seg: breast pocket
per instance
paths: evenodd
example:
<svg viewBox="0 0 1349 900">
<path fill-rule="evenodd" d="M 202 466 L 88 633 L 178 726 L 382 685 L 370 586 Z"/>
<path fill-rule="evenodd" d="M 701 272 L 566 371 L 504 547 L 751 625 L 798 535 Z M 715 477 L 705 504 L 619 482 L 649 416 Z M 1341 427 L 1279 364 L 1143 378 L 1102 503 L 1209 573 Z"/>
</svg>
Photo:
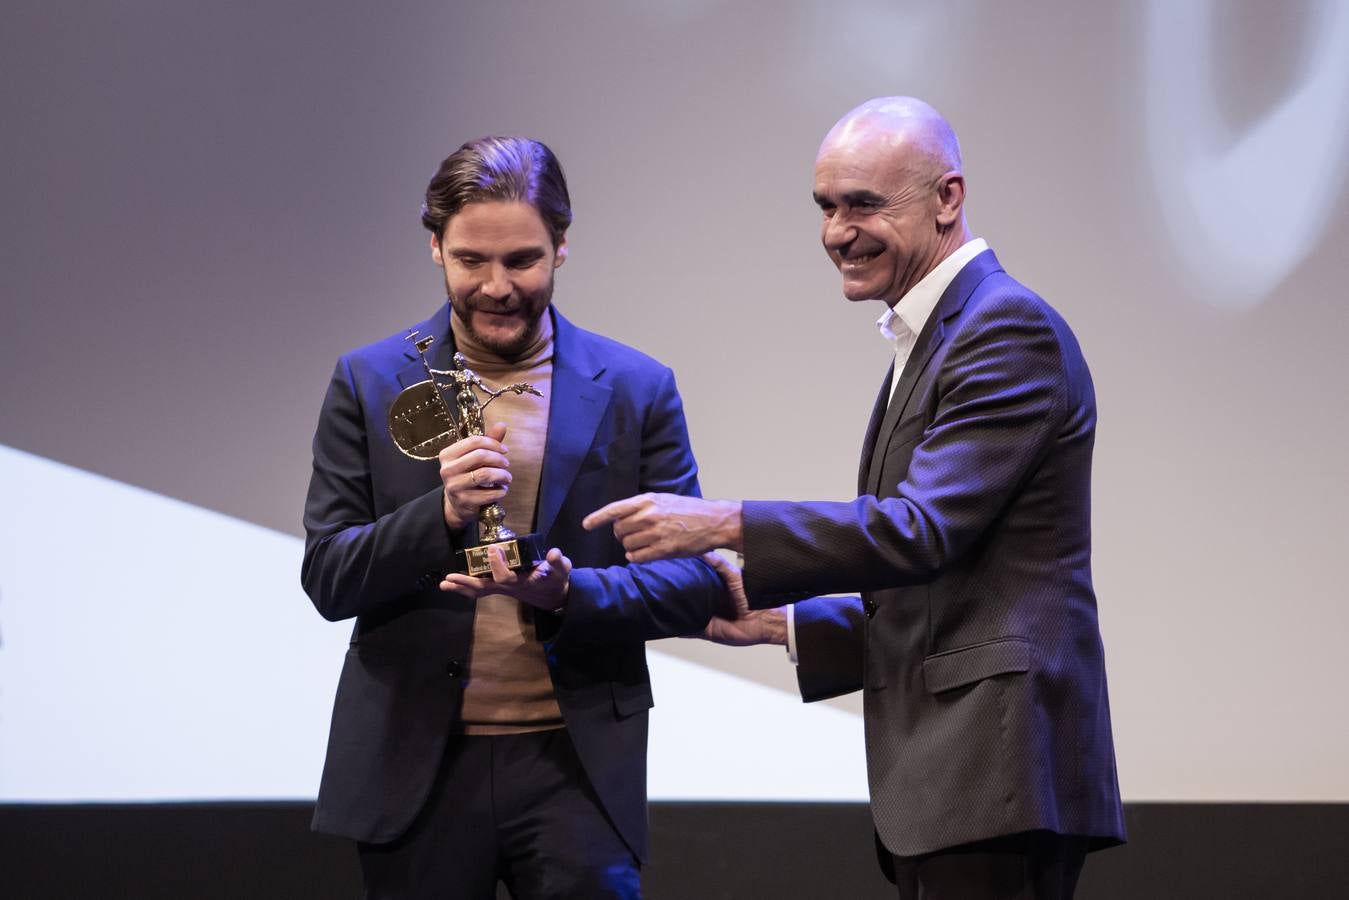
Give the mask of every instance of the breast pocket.
<svg viewBox="0 0 1349 900">
<path fill-rule="evenodd" d="M 605 470 L 615 466 L 632 465 L 636 458 L 635 437 L 630 434 L 623 434 L 603 444 L 592 446 L 582 461 L 578 471 L 578 476 L 592 472 Z"/>
</svg>

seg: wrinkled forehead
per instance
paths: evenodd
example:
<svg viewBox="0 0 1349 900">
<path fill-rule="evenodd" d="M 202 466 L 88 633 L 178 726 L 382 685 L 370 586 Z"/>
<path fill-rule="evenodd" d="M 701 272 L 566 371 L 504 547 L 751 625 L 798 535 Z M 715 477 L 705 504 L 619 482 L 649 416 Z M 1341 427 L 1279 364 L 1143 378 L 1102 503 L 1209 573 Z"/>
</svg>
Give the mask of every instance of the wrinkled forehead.
<svg viewBox="0 0 1349 900">
<path fill-rule="evenodd" d="M 891 186 L 914 175 L 916 158 L 912 148 L 901 134 L 888 130 L 858 128 L 842 132 L 836 127 L 821 145 L 815 164 L 815 178 L 817 187 L 842 183 L 859 186 L 870 186 L 878 189 Z"/>
<path fill-rule="evenodd" d="M 880 116 L 873 113 L 861 113 L 847 116 L 836 123 L 825 136 L 821 145 L 821 152 L 830 147 L 884 142 L 889 137 L 893 137 L 901 131 L 900 122 L 890 116 Z"/>
</svg>

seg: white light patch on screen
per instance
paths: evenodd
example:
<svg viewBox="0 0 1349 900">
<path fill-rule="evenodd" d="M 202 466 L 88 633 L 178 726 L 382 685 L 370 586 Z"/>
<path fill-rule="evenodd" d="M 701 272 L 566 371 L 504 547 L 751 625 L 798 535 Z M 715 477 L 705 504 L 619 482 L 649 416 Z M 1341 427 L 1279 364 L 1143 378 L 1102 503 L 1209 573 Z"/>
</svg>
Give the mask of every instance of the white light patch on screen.
<svg viewBox="0 0 1349 900">
<path fill-rule="evenodd" d="M 864 801 L 868 798 L 862 718 L 822 703 L 803 704 L 800 697 L 655 651 L 656 644 L 647 649 L 657 705 L 651 717 L 649 789 L 651 799 L 672 800 L 719 799 L 729 800 Z M 781 666 L 791 666 L 783 652 Z"/>
<path fill-rule="evenodd" d="M 0 524 L 0 801 L 95 801 L 312 797 L 317 790 L 333 690 L 351 625 L 324 623 L 298 586 L 301 541 L 245 522 L 5 447 L 0 447 L 0 476 L 4 512 Z"/>
<path fill-rule="evenodd" d="M 1160 201 L 1158 211 L 1170 227 L 1174 245 L 1194 280 L 1204 287 L 1204 301 L 1219 308 L 1243 308 L 1258 304 L 1316 248 L 1343 189 L 1349 153 L 1349 3 L 1312 4 L 1307 13 L 1312 18 L 1301 80 L 1261 120 L 1243 134 L 1232 136 L 1219 115 L 1212 75 L 1214 16 L 1228 13 L 1225 5 L 1207 0 L 1152 0 L 1147 9 L 1145 34 L 1146 122 L 1147 142 Z"/>
<path fill-rule="evenodd" d="M 93 802 L 312 798 L 318 788 L 332 699 L 352 623 L 325 623 L 297 584 L 302 545 L 299 539 L 0 445 L 0 802 Z M 863 800 L 866 796 L 861 717 L 651 650 L 650 661 L 657 699 L 649 756 L 651 796 L 661 799 L 798 800 Z"/>
</svg>

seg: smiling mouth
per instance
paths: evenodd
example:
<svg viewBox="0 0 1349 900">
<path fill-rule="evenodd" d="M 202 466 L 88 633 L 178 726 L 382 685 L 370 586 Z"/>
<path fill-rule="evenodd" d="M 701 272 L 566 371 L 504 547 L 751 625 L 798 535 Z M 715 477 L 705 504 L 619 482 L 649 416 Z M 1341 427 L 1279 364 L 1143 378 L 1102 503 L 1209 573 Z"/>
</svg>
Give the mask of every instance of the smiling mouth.
<svg viewBox="0 0 1349 900">
<path fill-rule="evenodd" d="M 842 264 L 846 267 L 854 268 L 862 266 L 876 259 L 880 255 L 880 251 L 875 251 L 870 253 L 854 255 L 843 259 Z"/>
</svg>

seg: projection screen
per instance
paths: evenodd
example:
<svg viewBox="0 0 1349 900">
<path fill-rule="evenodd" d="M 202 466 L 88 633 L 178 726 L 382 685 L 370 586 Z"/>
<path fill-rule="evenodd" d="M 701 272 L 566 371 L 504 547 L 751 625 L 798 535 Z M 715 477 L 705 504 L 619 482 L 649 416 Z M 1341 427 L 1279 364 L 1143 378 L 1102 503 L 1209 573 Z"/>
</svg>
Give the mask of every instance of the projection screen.
<svg viewBox="0 0 1349 900">
<path fill-rule="evenodd" d="M 1349 4 L 1339 2 L 941 3 L 832 2 L 432 3 L 17 3 L 0 35 L 5 198 L 0 360 L 0 801 L 308 798 L 316 793 L 333 690 L 351 623 L 324 623 L 299 589 L 300 519 L 318 407 L 336 355 L 425 318 L 444 300 L 417 216 L 421 193 L 437 162 L 467 138 L 522 133 L 550 143 L 569 175 L 576 217 L 554 301 L 574 322 L 635 346 L 675 369 L 707 497 L 848 499 L 867 414 L 892 352 L 873 327 L 878 304 L 848 304 L 819 242 L 810 171 L 819 139 L 840 114 L 870 96 L 907 93 L 928 99 L 954 123 L 963 144 L 971 228 L 1072 323 L 1094 372 L 1100 410 L 1094 485 L 1094 558 L 1122 787 L 1127 800 L 1349 800 L 1349 723 L 1335 698 L 1349 679 L 1349 613 L 1341 566 L 1346 549 L 1345 256 L 1349 225 Z M 688 639 L 652 643 L 651 797 L 658 799 L 865 800 L 859 700 L 803 705 L 781 648 L 735 650 Z"/>
</svg>

